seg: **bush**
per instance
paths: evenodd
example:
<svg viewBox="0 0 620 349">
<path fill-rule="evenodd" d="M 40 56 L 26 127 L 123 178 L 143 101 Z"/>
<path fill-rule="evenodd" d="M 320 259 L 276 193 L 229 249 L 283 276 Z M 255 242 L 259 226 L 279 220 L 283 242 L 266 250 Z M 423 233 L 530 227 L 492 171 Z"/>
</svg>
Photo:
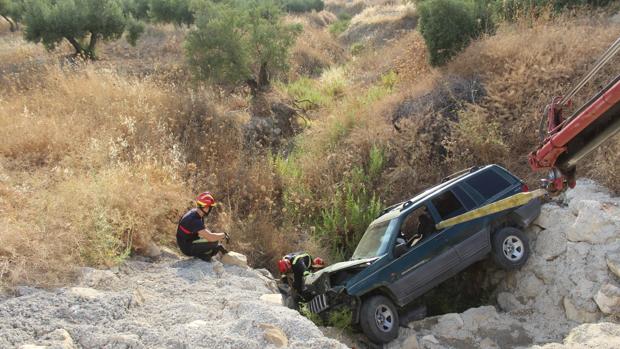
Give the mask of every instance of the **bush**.
<svg viewBox="0 0 620 349">
<path fill-rule="evenodd" d="M 501 1 L 497 1 L 495 11 L 500 18 L 511 21 L 523 17 L 539 17 L 545 10 L 560 11 L 566 8 L 573 8 L 582 6 L 601 7 L 606 6 L 612 3 L 612 0 L 532 0 L 528 1 L 516 0 L 505 0 Z"/>
<path fill-rule="evenodd" d="M 323 0 L 284 0 L 283 3 L 285 9 L 289 12 L 294 12 L 299 13 L 312 11 L 313 10 L 318 12 L 324 10 L 324 4 Z"/>
<path fill-rule="evenodd" d="M 115 40 L 121 37 L 133 18 L 124 12 L 121 0 L 103 0 L 99 1 L 81 0 L 60 0 L 53 2 L 42 0 L 33 0 L 27 2 L 24 9 L 24 21 L 26 25 L 25 38 L 36 43 L 41 42 L 50 50 L 55 48 L 60 42 L 66 39 L 75 49 L 75 54 L 92 59 L 96 58 L 96 46 L 99 40 Z M 134 42 L 140 32 L 133 23 L 130 41 Z M 84 43 L 88 38 L 88 46 Z"/>
<path fill-rule="evenodd" d="M 198 9 L 195 29 L 189 33 L 185 45 L 187 57 L 196 77 L 222 84 L 236 84 L 247 82 L 253 90 L 269 85 L 271 76 L 276 73 L 288 70 L 288 59 L 289 51 L 301 29 L 299 25 L 285 25 L 282 20 L 283 13 L 275 2 L 271 0 L 225 1 L 214 3 L 208 3 Z"/>
<path fill-rule="evenodd" d="M 459 0 L 427 0 L 419 3 L 418 8 L 420 19 L 419 25 L 420 31 L 426 42 L 429 54 L 430 63 L 435 66 L 444 64 L 469 44 L 472 39 L 478 37 L 482 31 L 482 25 L 488 26 L 491 25 L 490 18 L 485 11 L 481 13 L 485 20 L 478 21 L 477 10 L 487 9 L 483 6 L 474 6 L 472 3 Z"/>
<path fill-rule="evenodd" d="M 167 23 L 173 23 L 178 26 L 185 25 L 189 27 L 194 21 L 194 12 L 190 5 L 191 5 L 191 0 L 149 0 L 148 7 L 148 14 L 151 19 L 156 22 Z M 143 0 L 133 0 L 138 2 L 140 13 L 142 13 L 145 5 Z"/>
<path fill-rule="evenodd" d="M 385 156 L 383 151 L 377 147 L 373 147 L 370 152 L 369 161 L 365 168 L 355 166 L 345 178 L 342 184 L 342 188 L 337 190 L 331 198 L 327 198 L 327 207 L 321 210 L 316 230 L 317 235 L 322 241 L 324 246 L 329 246 L 335 259 L 340 260 L 346 260 L 351 256 L 368 225 L 377 217 L 381 210 L 381 200 L 366 188 L 372 188 L 374 183 L 379 177 L 385 163 Z"/>
<path fill-rule="evenodd" d="M 329 26 L 329 32 L 336 36 L 346 31 L 350 24 L 351 20 L 351 16 L 350 16 L 346 14 L 342 14 L 338 16 L 338 20 Z"/>
</svg>

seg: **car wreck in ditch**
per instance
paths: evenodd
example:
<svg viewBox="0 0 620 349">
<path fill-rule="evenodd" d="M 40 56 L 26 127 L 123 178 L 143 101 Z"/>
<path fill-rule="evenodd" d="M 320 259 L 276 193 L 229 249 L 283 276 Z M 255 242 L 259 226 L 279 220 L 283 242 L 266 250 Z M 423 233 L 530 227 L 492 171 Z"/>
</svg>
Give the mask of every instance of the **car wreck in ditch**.
<svg viewBox="0 0 620 349">
<path fill-rule="evenodd" d="M 350 260 L 329 266 L 305 278 L 304 299 L 309 300 L 308 306 L 311 312 L 322 315 L 345 306 L 353 312 L 353 323 L 358 324 L 370 340 L 376 343 L 387 343 L 398 336 L 399 311 L 423 294 L 477 261 L 484 259 L 490 252 L 499 266 L 506 269 L 517 269 L 525 263 L 529 255 L 528 239 L 522 231 L 539 215 L 541 204 L 538 199 L 517 207 L 437 230 L 437 223 L 475 209 L 528 190 L 527 186 L 517 177 L 498 165 L 491 165 L 480 168 L 472 168 L 444 179 L 442 183 L 421 193 L 409 200 L 387 208 L 366 230 Z"/>
</svg>

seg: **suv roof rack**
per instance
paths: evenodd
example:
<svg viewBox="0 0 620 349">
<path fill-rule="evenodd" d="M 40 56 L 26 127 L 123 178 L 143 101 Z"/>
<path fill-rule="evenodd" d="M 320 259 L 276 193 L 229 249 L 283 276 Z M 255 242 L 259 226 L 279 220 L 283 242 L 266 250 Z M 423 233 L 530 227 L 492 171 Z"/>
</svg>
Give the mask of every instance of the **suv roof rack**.
<svg viewBox="0 0 620 349">
<path fill-rule="evenodd" d="M 378 218 L 384 215 L 395 208 L 401 205 L 406 202 L 402 202 L 395 204 L 388 207 L 381 211 L 377 217 Z"/>
<path fill-rule="evenodd" d="M 448 181 L 476 171 L 481 167 L 477 166 L 472 166 L 472 167 L 456 172 L 443 178 L 441 182 L 444 183 Z"/>
</svg>

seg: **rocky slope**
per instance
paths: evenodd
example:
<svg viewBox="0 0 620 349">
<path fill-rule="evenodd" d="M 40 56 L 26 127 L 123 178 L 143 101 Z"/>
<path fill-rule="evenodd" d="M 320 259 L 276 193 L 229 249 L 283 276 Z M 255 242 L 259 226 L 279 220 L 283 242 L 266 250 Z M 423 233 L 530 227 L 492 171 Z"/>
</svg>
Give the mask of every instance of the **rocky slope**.
<svg viewBox="0 0 620 349">
<path fill-rule="evenodd" d="M 497 297 L 497 306 L 488 306 L 470 309 L 460 314 L 447 314 L 411 323 L 407 329 L 401 328 L 400 338 L 388 348 L 510 348 L 519 347 L 548 348 L 620 348 L 620 327 L 618 323 L 620 312 L 620 199 L 609 195 L 606 190 L 587 180 L 580 180 L 575 189 L 568 192 L 565 198 L 544 205 L 539 219 L 527 230 L 532 253 L 526 265 L 519 272 L 500 272 L 490 277 L 500 279 Z"/>
<path fill-rule="evenodd" d="M 0 298 L 0 348 L 254 348 L 277 347 L 306 348 L 345 348 L 340 342 L 326 337 L 314 324 L 294 311 L 280 305 L 281 298 L 268 296 L 276 291 L 268 271 L 248 268 L 242 258 L 231 257 L 211 263 L 181 258 L 170 252 L 164 252 L 156 261 L 132 260 L 113 270 L 99 270 L 84 268 L 78 286 L 52 290 L 45 290 L 23 287 L 16 290 L 17 296 Z M 399 338 L 385 347 L 390 348 L 620 348 L 620 198 L 613 197 L 593 182 L 581 180 L 564 198 L 544 205 L 541 216 L 528 231 L 532 253 L 527 264 L 517 272 L 492 272 L 488 277 L 497 280 L 496 304 L 428 318 L 410 323 L 407 328 L 401 328 Z M 325 333 L 343 340 L 351 346 L 363 348 L 368 345 L 324 328 Z"/>
<path fill-rule="evenodd" d="M 107 271 L 84 268 L 79 286 L 47 291 L 24 287 L 17 289 L 17 296 L 0 300 L 0 348 L 239 348 L 266 348 L 275 347 L 308 348 L 345 348 L 338 341 L 324 337 L 314 324 L 294 311 L 280 305 L 263 300 L 261 295 L 274 293 L 274 285 L 268 272 L 250 269 L 239 260 L 208 263 L 192 259 L 182 259 L 171 253 L 164 253 L 157 262 L 133 260 L 116 269 Z"/>
</svg>

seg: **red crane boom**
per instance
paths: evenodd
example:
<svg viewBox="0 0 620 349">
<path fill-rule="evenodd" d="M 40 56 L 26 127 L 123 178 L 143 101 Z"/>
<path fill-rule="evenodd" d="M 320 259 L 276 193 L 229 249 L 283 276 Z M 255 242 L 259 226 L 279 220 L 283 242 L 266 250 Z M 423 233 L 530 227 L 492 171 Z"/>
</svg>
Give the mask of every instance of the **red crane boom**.
<svg viewBox="0 0 620 349">
<path fill-rule="evenodd" d="M 565 98 L 556 97 L 546 109 L 547 131 L 542 143 L 537 149 L 529 154 L 529 164 L 533 171 L 549 170 L 549 177 L 544 180 L 546 189 L 551 193 L 560 193 L 568 187 L 572 188 L 575 184 L 575 177 L 576 163 L 620 130 L 620 75 L 586 103 L 569 118 L 564 119 L 562 115 L 562 107 L 571 105 L 570 99 L 614 54 L 620 50 L 620 38 L 610 48 L 584 80 Z"/>
</svg>

